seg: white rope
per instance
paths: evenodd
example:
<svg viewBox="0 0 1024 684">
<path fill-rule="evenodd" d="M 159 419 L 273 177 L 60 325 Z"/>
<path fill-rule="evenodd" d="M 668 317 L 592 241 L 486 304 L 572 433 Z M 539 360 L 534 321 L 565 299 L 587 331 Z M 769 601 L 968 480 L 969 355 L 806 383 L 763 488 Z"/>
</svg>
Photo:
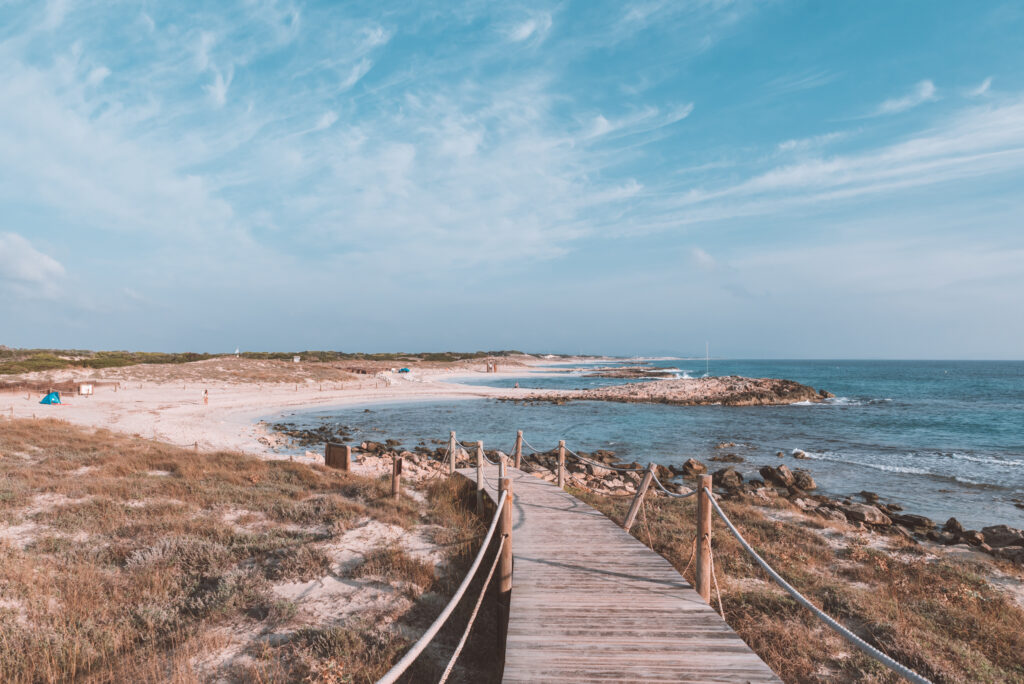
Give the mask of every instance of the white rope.
<svg viewBox="0 0 1024 684">
<path fill-rule="evenodd" d="M 915 684 L 932 684 L 929 680 L 901 664 L 866 642 L 815 606 L 780 576 L 748 543 L 731 522 L 707 488 L 704 488 L 713 506 L 732 533 L 744 548 L 777 584 L 799 603 L 810 610 L 831 628 L 870 657 L 880 662 Z"/>
<path fill-rule="evenodd" d="M 486 578 L 481 588 L 480 594 L 474 607 L 462 636 L 445 669 L 439 681 L 439 684 L 444 684 L 447 680 L 467 640 L 480 608 L 488 586 L 492 578 L 501 557 L 501 552 L 507 540 L 507 536 L 502 536 L 494 560 Z"/>
<path fill-rule="evenodd" d="M 566 452 L 570 454 L 580 461 L 596 467 L 604 468 L 621 472 L 642 472 L 644 468 L 628 467 L 618 467 L 606 464 L 600 463 L 591 459 L 581 456 L 575 452 L 567 448 L 566 447 Z"/>
<path fill-rule="evenodd" d="M 527 446 L 530 449 L 536 454 L 538 454 L 547 453 L 541 451 L 537 449 L 531 444 L 527 441 L 525 437 L 522 440 L 523 444 Z"/>
<path fill-rule="evenodd" d="M 398 662 L 382 677 L 378 680 L 377 684 L 393 684 L 417 658 L 436 635 L 452 613 L 466 591 L 480 565 L 499 520 L 499 513 L 503 507 L 508 495 L 506 490 L 501 495 L 497 505 L 497 509 L 477 555 L 465 578 L 441 613 L 431 625 Z"/>
<path fill-rule="evenodd" d="M 672 492 L 669 490 L 661 483 L 656 474 L 654 474 L 653 480 L 657 487 L 666 494 L 674 498 L 684 499 L 695 495 L 700 490 L 694 490 L 686 494 L 680 494 Z"/>
</svg>

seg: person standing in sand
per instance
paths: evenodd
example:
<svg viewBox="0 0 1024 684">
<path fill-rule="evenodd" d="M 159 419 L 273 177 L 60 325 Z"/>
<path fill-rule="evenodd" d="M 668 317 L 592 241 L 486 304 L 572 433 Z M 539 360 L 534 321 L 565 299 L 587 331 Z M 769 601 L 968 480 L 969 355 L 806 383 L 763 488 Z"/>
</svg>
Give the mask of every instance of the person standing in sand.
<svg viewBox="0 0 1024 684">
<path fill-rule="evenodd" d="M 203 399 L 204 405 L 208 405 L 209 401 L 207 400 L 209 399 L 208 394 L 208 390 L 204 388 L 203 395 Z"/>
</svg>

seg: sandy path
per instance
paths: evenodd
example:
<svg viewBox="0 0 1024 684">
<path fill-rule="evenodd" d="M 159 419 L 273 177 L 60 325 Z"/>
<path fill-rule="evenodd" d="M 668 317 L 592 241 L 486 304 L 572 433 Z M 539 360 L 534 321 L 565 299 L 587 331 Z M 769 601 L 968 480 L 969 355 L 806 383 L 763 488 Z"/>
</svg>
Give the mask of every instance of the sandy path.
<svg viewBox="0 0 1024 684">
<path fill-rule="evenodd" d="M 6 417 L 55 417 L 80 425 L 100 427 L 184 446 L 198 445 L 202 450 L 233 450 L 268 457 L 282 457 L 257 440 L 264 434 L 257 421 L 291 410 L 403 401 L 537 396 L 543 390 L 505 389 L 459 384 L 458 380 L 482 376 L 480 371 L 461 369 L 456 370 L 418 369 L 411 374 L 384 373 L 386 380 L 369 377 L 361 382 L 335 383 L 262 384 L 244 383 L 149 382 L 123 381 L 119 391 L 110 386 L 99 386 L 92 397 L 63 395 L 63 405 L 41 405 L 39 393 L 11 392 L 0 393 L 0 412 Z M 546 372 L 542 366 L 520 367 L 488 375 L 495 378 Z M 209 405 L 203 402 L 203 389 L 209 390 Z"/>
</svg>

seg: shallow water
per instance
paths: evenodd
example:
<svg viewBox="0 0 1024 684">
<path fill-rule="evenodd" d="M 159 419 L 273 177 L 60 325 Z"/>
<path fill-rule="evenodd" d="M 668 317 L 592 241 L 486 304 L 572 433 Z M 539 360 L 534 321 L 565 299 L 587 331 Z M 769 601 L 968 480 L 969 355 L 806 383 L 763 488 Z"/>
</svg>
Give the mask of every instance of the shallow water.
<svg viewBox="0 0 1024 684">
<path fill-rule="evenodd" d="M 483 439 L 488 447 L 510 449 L 517 429 L 524 429 L 527 440 L 539 449 L 552 448 L 560 438 L 576 450 L 612 449 L 625 460 L 679 463 L 692 456 L 704 461 L 718 453 L 735 453 L 747 459 L 736 469 L 753 476 L 760 465 L 781 463 L 810 469 L 823 493 L 852 494 L 865 488 L 939 521 L 953 514 L 970 527 L 1001 523 L 1024 527 L 1024 511 L 1014 504 L 1024 504 L 1024 362 L 711 361 L 710 374 L 786 378 L 834 392 L 837 398 L 824 404 L 771 407 L 690 407 L 602 402 L 524 405 L 492 400 L 469 400 L 373 405 L 367 413 L 363 408 L 307 412 L 287 417 L 307 425 L 331 420 L 355 429 L 356 440 L 395 437 L 408 445 L 445 439 L 452 428 L 464 439 Z M 500 386 L 582 388 L 626 381 L 569 374 L 543 375 L 524 374 L 521 378 L 478 378 L 473 383 Z M 656 361 L 663 368 L 674 367 L 695 377 L 704 374 L 704 361 Z M 794 460 L 789 453 L 798 448 L 809 453 L 809 460 Z M 713 448 L 720 442 L 735 442 L 737 447 L 721 450 Z"/>
</svg>

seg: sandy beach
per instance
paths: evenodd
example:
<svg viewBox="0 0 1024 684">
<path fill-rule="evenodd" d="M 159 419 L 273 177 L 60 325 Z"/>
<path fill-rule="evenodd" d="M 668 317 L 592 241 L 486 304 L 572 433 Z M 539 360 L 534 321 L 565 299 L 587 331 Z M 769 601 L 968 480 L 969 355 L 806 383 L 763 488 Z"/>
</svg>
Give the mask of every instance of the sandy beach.
<svg viewBox="0 0 1024 684">
<path fill-rule="evenodd" d="M 283 457 L 272 450 L 260 420 L 292 410 L 390 402 L 446 399 L 519 398 L 546 393 L 542 390 L 508 389 L 459 384 L 459 380 L 478 377 L 486 372 L 483 362 L 444 368 L 424 366 L 412 368 L 408 374 L 384 370 L 376 375 L 354 376 L 342 368 L 319 379 L 309 377 L 308 366 L 320 366 L 325 364 L 275 364 L 274 369 L 282 371 L 272 383 L 254 380 L 267 364 L 231 357 L 178 366 L 138 366 L 100 371 L 72 370 L 20 376 L 27 381 L 60 383 L 69 381 L 98 383 L 91 397 L 62 392 L 62 405 L 40 405 L 40 392 L 13 391 L 0 393 L 0 409 L 7 418 L 54 417 L 79 425 L 103 428 L 205 451 L 228 450 L 275 458 Z M 516 365 L 499 369 L 489 377 L 521 376 L 526 372 L 550 372 L 541 360 L 517 360 Z M 204 403 L 204 391 L 208 392 L 208 403 Z M 234 376 L 255 378 L 241 381 Z"/>
</svg>

